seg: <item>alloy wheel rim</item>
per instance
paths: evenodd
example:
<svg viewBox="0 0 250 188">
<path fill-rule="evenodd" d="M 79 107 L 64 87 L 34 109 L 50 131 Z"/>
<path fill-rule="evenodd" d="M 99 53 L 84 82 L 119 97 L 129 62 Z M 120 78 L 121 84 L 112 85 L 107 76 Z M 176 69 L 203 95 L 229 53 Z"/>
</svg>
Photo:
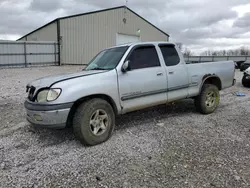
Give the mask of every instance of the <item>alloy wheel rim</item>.
<svg viewBox="0 0 250 188">
<path fill-rule="evenodd" d="M 99 109 L 95 111 L 92 115 L 90 119 L 90 129 L 92 133 L 96 136 L 99 136 L 105 133 L 107 129 L 107 127 L 109 123 L 108 115 L 107 114 L 104 110 Z"/>
<path fill-rule="evenodd" d="M 216 101 L 216 94 L 215 93 L 211 91 L 212 92 L 208 92 L 206 96 L 206 100 L 205 103 L 207 107 L 213 107 L 215 105 Z"/>
</svg>

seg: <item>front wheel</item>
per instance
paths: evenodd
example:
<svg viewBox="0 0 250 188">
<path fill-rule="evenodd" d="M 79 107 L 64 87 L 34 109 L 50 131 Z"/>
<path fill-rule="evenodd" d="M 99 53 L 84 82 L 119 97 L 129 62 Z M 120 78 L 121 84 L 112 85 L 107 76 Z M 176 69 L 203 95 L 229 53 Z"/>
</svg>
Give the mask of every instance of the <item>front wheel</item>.
<svg viewBox="0 0 250 188">
<path fill-rule="evenodd" d="M 85 145 L 90 146 L 96 145 L 106 141 L 110 138 L 114 129 L 115 123 L 115 115 L 112 106 L 106 101 L 102 99 L 92 99 L 90 100 L 85 102 L 80 105 L 76 111 L 76 112 L 73 119 L 73 130 L 76 137 L 81 143 Z"/>
<path fill-rule="evenodd" d="M 201 113 L 204 114 L 209 114 L 214 112 L 219 104 L 220 100 L 220 96 L 219 91 L 217 86 L 210 84 L 207 84 L 203 85 L 200 95 L 196 97 L 195 102 L 196 109 Z"/>
</svg>

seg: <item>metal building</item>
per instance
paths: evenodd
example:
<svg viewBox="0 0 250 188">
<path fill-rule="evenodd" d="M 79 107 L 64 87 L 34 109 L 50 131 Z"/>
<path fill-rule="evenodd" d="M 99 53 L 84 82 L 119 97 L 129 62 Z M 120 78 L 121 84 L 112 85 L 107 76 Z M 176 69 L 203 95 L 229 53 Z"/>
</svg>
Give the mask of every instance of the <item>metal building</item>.
<svg viewBox="0 0 250 188">
<path fill-rule="evenodd" d="M 102 49 L 116 45 L 125 43 L 141 41 L 169 41 L 169 35 L 152 24 L 130 9 L 125 6 L 118 7 L 80 14 L 58 18 L 47 24 L 29 33 L 17 40 L 30 41 L 54 41 L 60 43 L 59 54 L 59 58 L 60 64 L 86 64 Z"/>
</svg>

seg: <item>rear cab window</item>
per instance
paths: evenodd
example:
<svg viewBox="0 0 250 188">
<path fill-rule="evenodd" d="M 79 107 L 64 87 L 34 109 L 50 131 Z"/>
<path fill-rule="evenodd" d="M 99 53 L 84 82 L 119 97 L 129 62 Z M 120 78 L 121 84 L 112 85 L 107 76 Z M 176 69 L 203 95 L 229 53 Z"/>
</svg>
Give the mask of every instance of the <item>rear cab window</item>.
<svg viewBox="0 0 250 188">
<path fill-rule="evenodd" d="M 162 53 L 165 63 L 166 66 L 175 66 L 179 64 L 180 62 L 180 58 L 177 51 L 176 50 L 174 45 L 166 45 L 162 44 L 164 45 L 159 45 L 159 47 Z"/>
</svg>

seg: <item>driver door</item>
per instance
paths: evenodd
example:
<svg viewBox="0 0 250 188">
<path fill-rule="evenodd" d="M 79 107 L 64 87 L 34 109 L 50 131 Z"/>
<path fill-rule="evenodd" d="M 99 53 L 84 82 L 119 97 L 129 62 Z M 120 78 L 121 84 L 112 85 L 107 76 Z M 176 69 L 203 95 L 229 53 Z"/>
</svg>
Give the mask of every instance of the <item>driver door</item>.
<svg viewBox="0 0 250 188">
<path fill-rule="evenodd" d="M 167 93 L 166 95 L 167 85 L 167 78 L 165 70 L 161 65 L 158 54 L 157 50 L 154 45 L 136 45 L 131 51 L 128 56 L 126 60 L 129 60 L 129 64 L 130 70 L 124 73 L 121 71 L 118 72 L 118 77 L 119 89 L 121 105 L 123 108 L 123 113 L 161 104 L 166 103 L 167 99 Z"/>
</svg>

